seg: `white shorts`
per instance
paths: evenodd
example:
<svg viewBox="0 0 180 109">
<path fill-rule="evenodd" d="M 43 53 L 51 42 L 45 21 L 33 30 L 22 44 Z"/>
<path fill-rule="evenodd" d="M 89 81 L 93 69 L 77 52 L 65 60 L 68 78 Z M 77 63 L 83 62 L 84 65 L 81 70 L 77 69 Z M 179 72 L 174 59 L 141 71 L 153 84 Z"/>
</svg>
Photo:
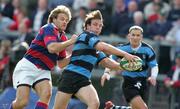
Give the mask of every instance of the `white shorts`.
<svg viewBox="0 0 180 109">
<path fill-rule="evenodd" d="M 24 86 L 34 87 L 34 85 L 43 80 L 50 80 L 51 82 L 51 72 L 47 70 L 38 69 L 34 64 L 27 60 L 27 59 L 24 58 L 20 60 L 17 64 L 14 70 L 13 75 L 13 85 L 15 89 L 19 86 L 23 85 Z"/>
</svg>

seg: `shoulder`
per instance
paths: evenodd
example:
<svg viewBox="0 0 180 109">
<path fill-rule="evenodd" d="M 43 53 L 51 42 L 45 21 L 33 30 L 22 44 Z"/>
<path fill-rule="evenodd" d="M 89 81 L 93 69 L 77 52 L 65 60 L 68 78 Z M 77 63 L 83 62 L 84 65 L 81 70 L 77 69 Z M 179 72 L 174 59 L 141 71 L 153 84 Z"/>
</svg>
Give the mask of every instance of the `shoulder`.
<svg viewBox="0 0 180 109">
<path fill-rule="evenodd" d="M 46 24 L 40 28 L 44 29 L 54 29 L 53 25 L 51 24 Z"/>
<path fill-rule="evenodd" d="M 154 51 L 153 47 L 145 42 L 142 42 L 142 47 L 144 47 L 148 48 L 153 51 Z"/>
</svg>

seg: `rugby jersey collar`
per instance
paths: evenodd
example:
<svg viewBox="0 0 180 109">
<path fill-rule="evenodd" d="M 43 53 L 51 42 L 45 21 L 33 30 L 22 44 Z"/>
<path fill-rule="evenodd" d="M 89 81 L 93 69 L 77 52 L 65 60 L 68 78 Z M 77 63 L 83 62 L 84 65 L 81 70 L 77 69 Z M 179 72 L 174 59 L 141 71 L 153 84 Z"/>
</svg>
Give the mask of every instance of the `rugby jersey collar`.
<svg viewBox="0 0 180 109">
<path fill-rule="evenodd" d="M 140 43 L 138 47 L 134 48 L 132 47 L 130 48 L 134 51 L 136 51 L 141 47 L 142 43 Z"/>
<path fill-rule="evenodd" d="M 52 26 L 58 31 L 59 31 L 60 34 L 65 34 L 65 32 L 63 31 L 60 32 L 56 25 L 53 23 L 51 23 Z"/>
<path fill-rule="evenodd" d="M 84 31 L 84 32 L 88 34 L 92 34 L 97 37 L 98 35 L 97 36 L 94 32 Z"/>
<path fill-rule="evenodd" d="M 59 30 L 55 24 L 53 23 L 50 24 L 55 28 L 55 29 L 59 31 Z"/>
</svg>

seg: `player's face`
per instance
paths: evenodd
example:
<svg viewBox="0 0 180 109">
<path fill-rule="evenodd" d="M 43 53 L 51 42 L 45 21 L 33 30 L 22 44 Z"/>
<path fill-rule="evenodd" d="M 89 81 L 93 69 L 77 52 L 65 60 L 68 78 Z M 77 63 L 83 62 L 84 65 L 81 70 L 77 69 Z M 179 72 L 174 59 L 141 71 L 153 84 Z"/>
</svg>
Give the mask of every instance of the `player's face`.
<svg viewBox="0 0 180 109">
<path fill-rule="evenodd" d="M 87 25 L 87 30 L 94 33 L 98 35 L 100 34 L 103 26 L 103 22 L 99 19 L 94 19 L 92 20 L 90 25 Z"/>
<path fill-rule="evenodd" d="M 130 42 L 131 46 L 135 48 L 136 47 L 138 47 L 142 40 L 142 38 L 143 36 L 141 31 L 139 30 L 131 30 L 131 31 L 128 36 L 128 38 Z"/>
<path fill-rule="evenodd" d="M 57 18 L 53 20 L 53 22 L 57 27 L 59 30 L 60 31 L 65 31 L 68 23 L 69 23 L 68 16 L 66 14 L 62 13 L 58 14 Z"/>
</svg>

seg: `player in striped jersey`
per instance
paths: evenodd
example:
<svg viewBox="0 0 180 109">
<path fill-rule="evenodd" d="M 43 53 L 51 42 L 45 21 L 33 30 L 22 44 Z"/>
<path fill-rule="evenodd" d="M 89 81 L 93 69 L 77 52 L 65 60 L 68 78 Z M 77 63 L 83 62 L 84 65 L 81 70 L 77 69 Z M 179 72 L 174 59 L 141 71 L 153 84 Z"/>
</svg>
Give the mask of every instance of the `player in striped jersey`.
<svg viewBox="0 0 180 109">
<path fill-rule="evenodd" d="M 39 100 L 36 105 L 35 109 L 48 109 L 48 104 L 51 96 L 52 84 L 51 79 L 51 75 L 50 73 L 54 66 L 58 63 L 62 66 L 66 65 L 66 64 L 70 58 L 66 57 L 66 53 L 65 48 L 71 45 L 76 41 L 77 37 L 78 36 L 74 35 L 68 40 L 64 33 L 68 23 L 71 19 L 71 14 L 70 10 L 66 6 L 60 5 L 53 9 L 50 14 L 48 19 L 48 23 L 42 27 L 41 27 L 39 32 L 31 44 L 30 47 L 24 56 L 17 64 L 13 73 L 13 84 L 14 88 L 17 88 L 16 98 L 13 102 L 10 108 L 11 109 L 24 109 L 24 108 L 28 103 L 30 91 L 31 87 L 35 89 L 36 92 L 39 96 Z"/>
<path fill-rule="evenodd" d="M 98 36 L 100 33 L 102 29 L 103 25 L 103 21 L 102 16 L 99 10 L 95 10 L 97 11 L 92 11 L 91 13 L 87 14 L 85 21 L 84 28 L 85 31 L 79 36 L 73 48 L 72 55 L 70 61 L 70 63 L 65 67 L 61 77 L 55 102 L 54 109 L 66 109 L 69 101 L 69 100 L 73 94 L 74 95 L 86 104 L 87 104 L 88 108 L 89 109 L 98 109 L 99 107 L 99 99 L 96 91 L 92 84 L 90 79 L 92 74 L 91 74 L 93 67 L 97 64 L 99 64 L 105 67 L 108 67 L 112 69 L 118 70 L 122 69 L 121 68 L 118 63 L 114 61 L 107 57 L 106 56 L 103 52 L 111 54 L 113 54 L 124 57 L 130 61 L 134 61 L 135 56 L 132 55 L 122 51 L 116 48 L 111 45 L 101 41 L 100 40 Z"/>
<path fill-rule="evenodd" d="M 148 80 L 154 87 L 156 84 L 156 80 L 158 73 L 158 65 L 156 59 L 156 55 L 152 47 L 146 43 L 142 41 L 143 37 L 143 30 L 141 27 L 137 26 L 132 26 L 129 30 L 128 38 L 129 42 L 129 43 L 117 46 L 118 49 L 125 51 L 133 55 L 135 55 L 139 57 L 143 60 L 143 64 L 142 69 L 138 69 L 140 70 L 129 72 L 131 71 L 124 71 L 123 70 L 122 75 L 124 79 L 123 86 L 122 88 L 127 102 L 131 105 L 132 109 L 149 109 L 144 101 L 144 100 L 147 88 L 147 84 L 146 80 Z M 105 74 L 102 76 L 101 81 L 102 86 L 104 85 L 104 81 L 105 81 L 107 77 L 109 78 L 108 74 L 106 72 L 110 72 L 110 69 L 106 68 L 105 71 Z M 123 58 L 118 56 L 112 55 L 113 60 L 117 60 L 119 58 Z M 151 68 L 151 75 L 149 78 L 148 72 L 148 68 Z M 123 109 L 121 108 L 116 108 L 119 109 Z M 109 109 L 111 108 L 106 108 Z"/>
</svg>

